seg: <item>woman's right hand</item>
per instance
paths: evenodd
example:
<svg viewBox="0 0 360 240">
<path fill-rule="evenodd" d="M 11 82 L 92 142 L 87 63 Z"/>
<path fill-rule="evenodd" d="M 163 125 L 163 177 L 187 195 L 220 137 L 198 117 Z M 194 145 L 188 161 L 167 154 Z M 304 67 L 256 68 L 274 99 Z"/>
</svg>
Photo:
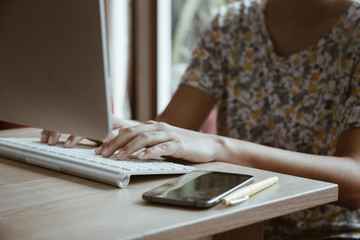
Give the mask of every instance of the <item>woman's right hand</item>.
<svg viewBox="0 0 360 240">
<path fill-rule="evenodd" d="M 105 139 L 104 139 L 100 142 L 95 141 L 96 143 L 102 144 L 100 143 L 104 142 L 107 142 L 111 140 L 115 137 L 117 136 L 119 128 L 126 127 L 139 124 L 139 122 L 131 120 L 124 120 L 119 117 L 113 115 L 112 117 L 113 129 L 110 135 Z M 41 133 L 40 143 L 46 143 L 51 146 L 53 146 L 57 144 L 60 138 L 61 134 L 62 133 L 54 131 L 48 130 L 43 130 Z M 84 137 L 76 136 L 72 135 L 70 136 L 69 136 L 64 144 L 64 147 L 69 148 L 70 148 L 76 145 L 82 140 L 84 139 Z M 91 141 L 95 140 L 88 139 Z"/>
</svg>

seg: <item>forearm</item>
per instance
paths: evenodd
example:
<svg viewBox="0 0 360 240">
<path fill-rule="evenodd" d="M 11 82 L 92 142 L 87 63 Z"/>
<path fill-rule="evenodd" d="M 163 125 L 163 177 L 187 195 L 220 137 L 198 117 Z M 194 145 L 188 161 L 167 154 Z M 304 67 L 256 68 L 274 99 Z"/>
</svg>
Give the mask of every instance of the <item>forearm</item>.
<svg viewBox="0 0 360 240">
<path fill-rule="evenodd" d="M 218 137 L 217 142 L 220 150 L 216 160 L 236 164 L 277 172 L 330 182 L 339 184 L 339 204 L 356 209 L 360 208 L 360 183 L 359 179 L 360 167 L 359 161 L 350 157 L 346 157 L 322 156 L 295 152 L 273 148 L 239 140 L 228 138 Z"/>
<path fill-rule="evenodd" d="M 216 102 L 214 98 L 202 91 L 193 87 L 185 85 L 180 85 L 169 104 L 164 111 L 164 112 L 155 118 L 156 121 L 168 123 L 168 124 L 179 127 L 196 131 L 200 130 L 201 127 L 211 110 L 215 106 Z"/>
</svg>

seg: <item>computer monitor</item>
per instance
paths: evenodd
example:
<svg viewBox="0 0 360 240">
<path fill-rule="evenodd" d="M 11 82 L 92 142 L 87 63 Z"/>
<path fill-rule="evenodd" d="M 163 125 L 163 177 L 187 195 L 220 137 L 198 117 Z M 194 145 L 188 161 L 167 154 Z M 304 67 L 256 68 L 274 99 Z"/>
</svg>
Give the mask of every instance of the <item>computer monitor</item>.
<svg viewBox="0 0 360 240">
<path fill-rule="evenodd" d="M 63 132 L 99 140 L 104 139 L 111 129 L 111 110 L 109 92 L 109 69 L 104 0 L 0 0 L 0 120 L 8 122 Z"/>
</svg>

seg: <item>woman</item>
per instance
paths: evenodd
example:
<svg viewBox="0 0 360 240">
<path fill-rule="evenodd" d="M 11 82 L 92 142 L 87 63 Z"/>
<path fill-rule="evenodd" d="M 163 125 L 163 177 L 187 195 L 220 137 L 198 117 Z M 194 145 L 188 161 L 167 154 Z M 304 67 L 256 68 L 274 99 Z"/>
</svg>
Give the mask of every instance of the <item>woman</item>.
<svg viewBox="0 0 360 240">
<path fill-rule="evenodd" d="M 325 238 L 338 233 L 359 231 L 360 205 L 360 20 L 360 0 L 244 0 L 223 8 L 210 24 L 193 53 L 193 57 L 178 89 L 165 111 L 154 121 L 120 128 L 116 137 L 99 147 L 95 153 L 108 157 L 118 150 L 116 157 L 122 160 L 140 148 L 147 148 L 137 156 L 141 159 L 158 156 L 169 156 L 198 162 L 221 161 L 335 183 L 339 185 L 339 200 L 336 204 L 319 207 L 269 221 L 265 229 L 265 239 L 312 239 Z M 220 136 L 201 133 L 191 130 L 199 130 L 207 115 L 216 104 L 218 109 L 218 132 Z M 44 130 L 43 141 L 47 141 L 50 134 L 56 143 L 58 135 Z M 71 137 L 66 144 L 71 147 L 78 142 L 78 138 Z"/>
</svg>

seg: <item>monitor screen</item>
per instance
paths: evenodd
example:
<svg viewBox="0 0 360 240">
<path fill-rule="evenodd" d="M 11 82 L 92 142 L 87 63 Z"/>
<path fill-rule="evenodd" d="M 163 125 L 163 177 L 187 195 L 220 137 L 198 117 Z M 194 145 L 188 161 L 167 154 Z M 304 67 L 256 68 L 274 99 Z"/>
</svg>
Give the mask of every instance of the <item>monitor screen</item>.
<svg viewBox="0 0 360 240">
<path fill-rule="evenodd" d="M 0 120 L 44 129 L 53 130 L 100 140 L 106 137 L 111 128 L 111 110 L 109 92 L 109 69 L 107 44 L 104 0 L 0 0 Z"/>
</svg>

